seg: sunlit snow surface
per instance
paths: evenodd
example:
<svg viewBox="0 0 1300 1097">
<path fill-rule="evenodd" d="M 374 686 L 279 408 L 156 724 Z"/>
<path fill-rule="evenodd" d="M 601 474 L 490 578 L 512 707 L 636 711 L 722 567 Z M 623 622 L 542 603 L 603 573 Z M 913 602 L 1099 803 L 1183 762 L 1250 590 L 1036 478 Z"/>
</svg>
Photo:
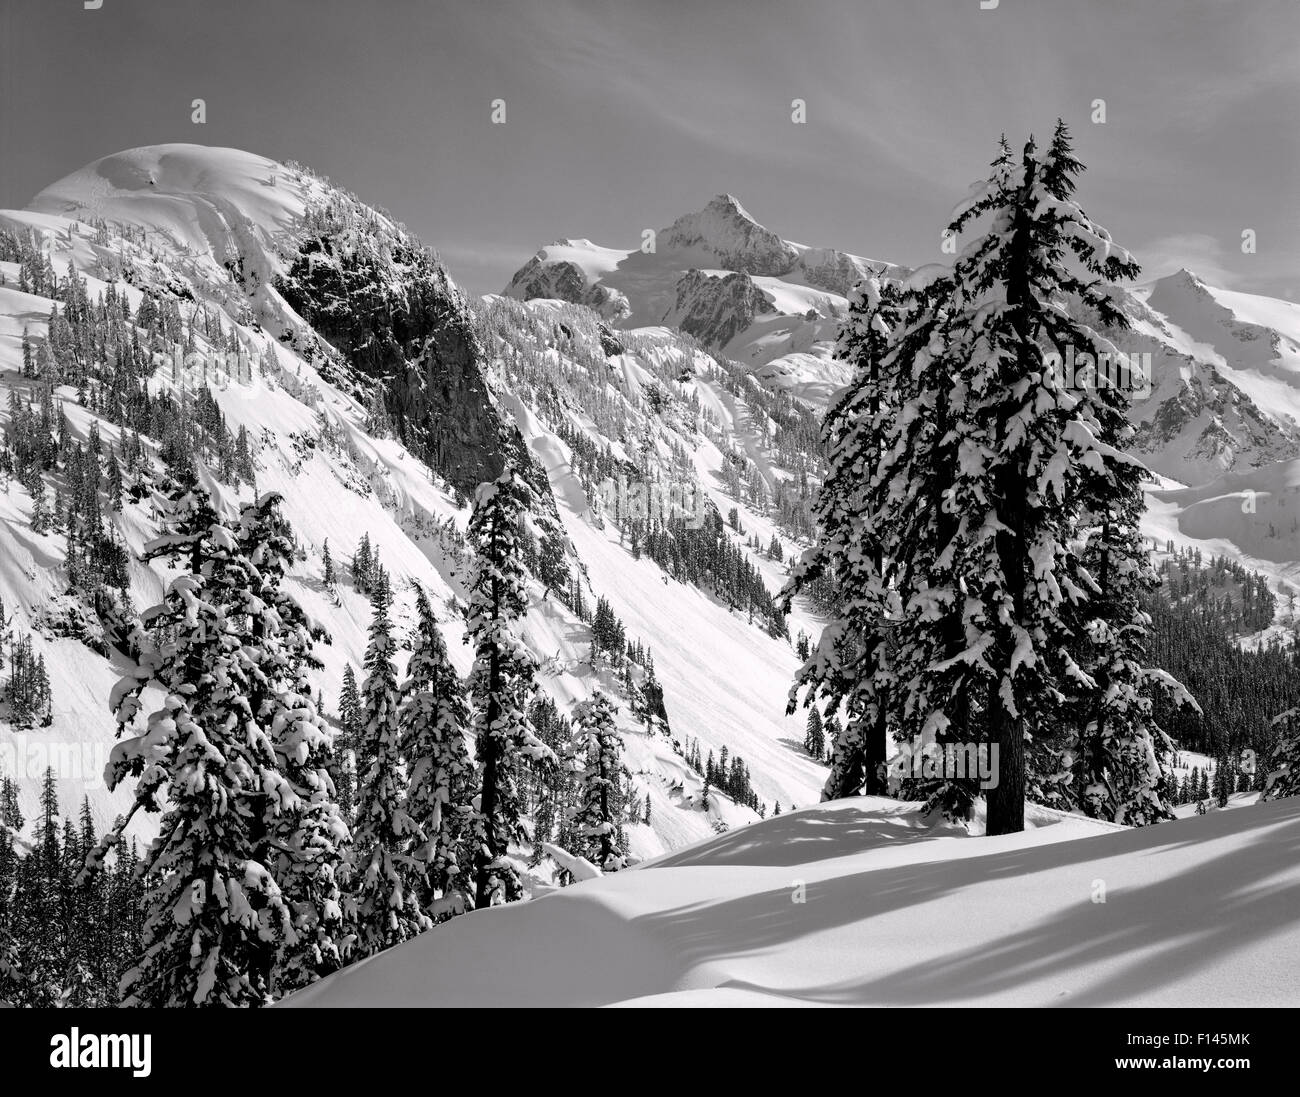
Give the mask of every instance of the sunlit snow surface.
<svg viewBox="0 0 1300 1097">
<path fill-rule="evenodd" d="M 1003 837 L 970 837 L 917 816 L 916 806 L 867 797 L 810 807 L 712 838 L 630 871 L 582 883 L 533 902 L 469 914 L 288 998 L 286 1006 L 421 1006 L 764 1005 L 1275 1006 L 1300 1004 L 1295 978 L 1300 952 L 1300 799 L 1237 808 L 1132 831 L 1030 809 L 1031 830 Z"/>
</svg>

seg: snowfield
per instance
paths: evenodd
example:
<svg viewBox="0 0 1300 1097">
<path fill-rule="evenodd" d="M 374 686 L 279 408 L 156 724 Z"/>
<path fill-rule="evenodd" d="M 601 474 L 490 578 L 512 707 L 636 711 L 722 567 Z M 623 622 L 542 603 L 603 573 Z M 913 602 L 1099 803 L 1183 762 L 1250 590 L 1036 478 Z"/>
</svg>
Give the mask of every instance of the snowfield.
<svg viewBox="0 0 1300 1097">
<path fill-rule="evenodd" d="M 990 839 L 921 818 L 916 805 L 866 797 L 818 805 L 739 828 L 620 873 L 576 885 L 530 902 L 475 912 L 324 980 L 282 1003 L 290 1007 L 383 1006 L 760 1006 L 765 1005 L 1296 1006 L 1300 998 L 1294 975 L 1300 958 L 1300 799 L 1221 811 L 1141 829 L 1127 829 L 1029 808 L 1026 832 Z"/>
</svg>

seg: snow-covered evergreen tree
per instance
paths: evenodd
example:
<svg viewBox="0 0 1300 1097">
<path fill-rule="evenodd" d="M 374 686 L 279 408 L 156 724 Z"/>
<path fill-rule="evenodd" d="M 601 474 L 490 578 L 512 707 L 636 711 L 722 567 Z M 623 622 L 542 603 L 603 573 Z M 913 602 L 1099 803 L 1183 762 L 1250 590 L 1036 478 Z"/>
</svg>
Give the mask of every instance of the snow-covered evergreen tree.
<svg viewBox="0 0 1300 1097">
<path fill-rule="evenodd" d="M 824 729 L 819 709 L 814 705 L 810 705 L 806 726 L 804 745 L 806 751 L 820 761 L 826 753 L 826 743 Z"/>
<path fill-rule="evenodd" d="M 1089 595 L 1080 605 L 1071 645 L 1072 675 L 1066 683 L 1073 700 L 1062 708 L 1067 718 L 1060 735 L 1039 734 L 1029 754 L 1029 787 L 1033 798 L 1126 825 L 1143 825 L 1171 818 L 1178 797 L 1172 760 L 1175 747 L 1154 716 L 1154 701 L 1159 695 L 1175 705 L 1197 706 L 1181 684 L 1163 671 L 1143 665 L 1150 620 L 1138 600 L 1158 584 L 1138 525 L 1143 506 L 1140 479 L 1129 474 L 1132 466 L 1117 463 L 1118 468 L 1105 464 L 1099 474 L 1114 473 L 1115 492 L 1098 503 L 1080 555 L 1080 581 Z"/>
<path fill-rule="evenodd" d="M 360 696 L 354 671 L 350 663 L 345 666 L 338 707 L 339 732 L 335 740 L 333 777 L 338 794 L 338 800 L 345 819 L 351 821 L 355 807 L 357 776 L 355 759 L 358 746 L 361 716 Z"/>
<path fill-rule="evenodd" d="M 579 845 L 573 850 L 606 872 L 625 867 L 626 854 L 622 822 L 627 811 L 621 786 L 622 762 L 622 740 L 615 724 L 616 709 L 609 697 L 597 689 L 592 696 L 575 707 L 573 723 L 575 735 L 575 762 L 578 768 L 578 796 L 570 829 Z"/>
<path fill-rule="evenodd" d="M 470 718 L 463 685 L 448 657 L 446 645 L 424 590 L 416 585 L 417 630 L 407 672 L 400 715 L 402 751 L 409 770 L 408 812 L 424 838 L 412 852 L 421 874 L 422 904 L 426 911 L 440 898 L 439 910 L 448 914 L 468 907 L 470 852 L 466 847 L 466 831 L 473 808 L 474 772 L 465 742 Z"/>
<path fill-rule="evenodd" d="M 417 869 L 409 850 L 424 838 L 407 811 L 407 780 L 401 757 L 400 697 L 393 657 L 394 644 L 389 613 L 392 594 L 382 573 L 371 578 L 371 622 L 365 660 L 366 676 L 361 687 L 361 744 L 358 753 L 359 790 L 353 837 L 352 891 L 358 935 L 357 948 L 363 957 L 393 946 L 428 928 L 431 923 L 420 907 Z"/>
<path fill-rule="evenodd" d="M 18 858 L 14 850 L 12 838 L 7 828 L 0 828 L 0 1001 L 12 1004 L 25 993 L 26 983 L 19 955 L 19 943 L 13 934 L 13 896 Z"/>
<path fill-rule="evenodd" d="M 839 594 L 837 614 L 802 667 L 789 701 L 792 713 L 802 689 L 808 706 L 820 701 L 830 713 L 842 706 L 847 716 L 839 735 L 831 737 L 832 767 L 822 796 L 832 799 L 861 792 L 883 793 L 889 668 L 889 593 L 883 579 L 883 545 L 878 532 L 879 515 L 886 503 L 884 483 L 874 474 L 880 465 L 883 428 L 894 410 L 889 398 L 893 392 L 883 372 L 890 334 L 899 322 L 899 296 L 896 284 L 869 277 L 853 290 L 848 318 L 841 330 L 836 356 L 854 367 L 853 380 L 827 412 L 821 429 L 829 466 L 815 509 L 821 537 L 794 569 L 781 601 L 787 613 L 794 595 L 831 581 Z"/>
<path fill-rule="evenodd" d="M 362 535 L 351 561 L 351 572 L 355 589 L 361 593 L 369 594 L 373 568 L 376 562 L 368 533 Z"/>
<path fill-rule="evenodd" d="M 1049 352 L 1096 353 L 1104 342 L 1075 314 L 1091 310 L 1110 323 L 1118 313 L 1101 283 L 1132 275 L 1133 263 L 1070 197 L 1078 169 L 1062 126 L 1048 154 L 1040 155 L 1031 141 L 1017 159 L 1004 142 L 990 176 L 959 209 L 949 229 L 971 237 L 951 269 L 925 267 L 897 286 L 860 293 L 842 346 L 845 356 L 866 364 L 826 422 L 832 471 L 818 505 L 825 539 L 796 573 L 796 583 L 829 570 L 844 607 L 797 682 L 846 707 L 845 744 L 837 747 L 828 794 L 856 791 L 867 778 L 866 727 L 877 744 L 884 739 L 875 719 L 882 708 L 899 738 L 917 748 L 948 741 L 989 742 L 997 747 L 998 781 L 989 793 L 989 834 L 1023 828 L 1027 742 L 1058 738 L 1063 707 L 1085 694 L 1094 698 L 1092 723 L 1116 761 L 1111 766 L 1132 819 L 1157 809 L 1143 790 L 1160 786 L 1158 751 L 1165 749 L 1143 700 L 1161 680 L 1137 662 L 1142 626 L 1129 566 L 1142 566 L 1133 508 L 1142 467 L 1122 453 L 1121 394 L 1081 392 L 1048 361 Z M 972 778 L 910 783 L 906 791 L 962 816 L 979 790 Z M 1092 543 L 1112 564 L 1103 589 L 1084 565 L 1076 542 L 1094 517 L 1102 533 Z M 1086 650 L 1093 667 L 1109 666 L 1111 685 L 1125 677 L 1127 693 L 1100 688 L 1076 655 Z M 1109 621 L 1084 612 L 1092 597 L 1111 599 Z M 1098 646 L 1107 628 L 1126 637 L 1122 648 Z M 1096 714 L 1103 701 L 1112 722 L 1109 734 Z"/>
<path fill-rule="evenodd" d="M 312 650 L 315 640 L 329 640 L 281 585 L 293 556 L 293 534 L 279 509 L 280 497 L 273 492 L 242 508 L 238 533 L 240 572 L 234 585 L 236 621 L 246 629 L 252 686 L 250 699 L 257 724 L 269 737 L 285 781 L 278 796 L 267 795 L 254 835 L 259 844 L 258 858 L 270 867 L 293 914 L 294 937 L 274 958 L 271 987 L 278 996 L 341 966 L 350 941 L 338 879 L 349 837 L 330 774 L 334 762 L 331 738 L 313 697 L 307 671 L 322 669 Z"/>
<path fill-rule="evenodd" d="M 265 799 L 291 796 L 270 739 L 258 728 L 250 700 L 253 687 L 242 624 L 229 610 L 237 550 L 234 532 L 220 521 L 191 467 L 185 468 L 168 485 L 168 530 L 146 548 L 150 559 L 166 558 L 181 564 L 183 572 L 169 583 L 163 603 L 145 612 L 129 641 L 138 664 L 115 688 L 110 704 L 124 732 L 139 713 L 141 689 L 152 684 L 164 692 L 162 707 L 149 715 L 144 732 L 118 742 L 111 755 L 108 776 L 111 787 L 135 777 L 135 801 L 131 810 L 163 811 L 159 835 L 140 864 L 148 886 L 143 955 L 123 979 L 126 1004 L 163 1006 L 260 1005 L 271 996 L 264 957 L 294 937 L 293 914 L 268 866 L 259 860 L 254 828 Z M 90 858 L 96 864 L 118 839 L 131 815 L 122 818 Z"/>
<path fill-rule="evenodd" d="M 1264 790 L 1260 799 L 1268 800 L 1300 795 L 1300 709 L 1291 709 L 1279 715 L 1273 722 L 1279 733 L 1274 753 L 1266 762 L 1269 767 L 1264 780 Z"/>
<path fill-rule="evenodd" d="M 1140 527 L 1145 466 L 1125 452 L 1135 433 L 1126 413 L 1133 379 L 1120 349 L 1090 326 L 1094 316 L 1112 330 L 1127 331 L 1130 321 L 1114 302 L 1108 285 L 1137 276 L 1138 267 L 1074 201 L 1075 180 L 1083 167 L 1074 156 L 1065 126 L 1059 122 L 1048 150 L 1022 170 L 1034 183 L 1021 200 L 1033 204 L 1033 254 L 1025 258 L 1022 278 L 1027 333 L 1079 372 L 1055 378 L 1066 400 L 1074 400 L 1073 419 L 1063 430 L 1081 510 L 1071 517 L 1082 536 L 1063 562 L 1085 597 L 1066 600 L 1058 609 L 1071 637 L 1060 670 L 1067 701 L 1064 733 L 1055 735 L 1046 723 L 1035 728 L 1028 759 L 1029 788 L 1051 783 L 1053 766 L 1037 767 L 1045 753 L 1067 763 L 1070 805 L 1098 817 L 1137 826 L 1172 817 L 1172 742 L 1155 721 L 1153 699 L 1158 695 L 1176 705 L 1196 705 L 1180 684 L 1169 675 L 1142 663 L 1151 620 L 1138 604 L 1158 583 Z"/>
<path fill-rule="evenodd" d="M 517 871 L 508 856 L 509 844 L 521 836 L 521 806 L 518 785 L 519 767 L 525 759 L 542 759 L 552 755 L 530 728 L 526 716 L 534 688 L 534 661 L 513 631 L 527 604 L 519 537 L 531 493 L 522 478 L 509 467 L 494 481 L 479 485 L 468 532 L 475 554 L 467 610 L 467 635 L 476 655 L 468 684 L 474 707 L 474 730 L 481 789 L 471 828 L 474 856 L 475 906 L 479 908 L 523 896 Z"/>
<path fill-rule="evenodd" d="M 336 583 L 336 576 L 334 564 L 327 538 L 322 546 L 322 582 L 328 588 L 334 587 Z"/>
</svg>

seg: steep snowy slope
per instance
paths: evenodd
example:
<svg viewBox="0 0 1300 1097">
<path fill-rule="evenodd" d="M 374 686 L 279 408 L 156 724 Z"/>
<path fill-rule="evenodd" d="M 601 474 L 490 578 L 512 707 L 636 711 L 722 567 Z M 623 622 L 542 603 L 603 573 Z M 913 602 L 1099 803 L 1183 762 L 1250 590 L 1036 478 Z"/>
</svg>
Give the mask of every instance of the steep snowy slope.
<svg viewBox="0 0 1300 1097">
<path fill-rule="evenodd" d="M 275 238 L 301 218 L 315 181 L 241 152 L 172 146 L 123 154 L 83 170 L 40 195 L 34 205 L 113 219 L 114 229 L 102 233 L 75 219 L 47 212 L 5 211 L 0 223 L 20 233 L 32 229 L 58 274 L 81 271 L 92 299 L 106 291 L 110 280 L 136 309 L 147 291 L 180 292 L 202 303 L 236 332 L 252 369 L 246 382 L 225 377 L 209 386 L 232 432 L 245 427 L 256 448 L 258 490 L 279 490 L 306 555 L 294 580 L 295 594 L 334 638 L 320 653 L 327 667 L 320 686 L 335 699 L 345 661 L 357 665 L 364 643 L 368 604 L 344 583 L 333 593 L 319 583 L 320 554 L 327 538 L 341 562 L 362 531 L 368 531 L 395 577 L 422 582 L 440 604 L 450 599 L 453 555 L 438 545 L 439 524 L 464 519 L 451 493 L 397 443 L 366 434 L 364 409 L 271 337 L 250 311 L 271 320 L 277 301 L 267 282 L 274 268 Z M 45 763 L 54 764 L 65 811 L 89 793 L 98 825 L 104 825 L 123 801 L 103 790 L 102 775 L 113 733 L 106 698 L 116 676 L 114 660 L 74 639 L 59 638 L 42 622 L 67 588 L 65 541 L 56 529 L 39 535 L 30 530 L 31 497 L 13 480 L 5 486 L 1 594 L 19 632 L 31 629 L 52 676 L 53 724 L 20 734 L 0 725 L 0 741 L 21 747 L 8 772 L 18 774 L 28 816 Z M 0 297 L 0 385 L 30 397 L 41 381 L 20 377 L 22 331 L 36 343 L 47 339 L 51 300 L 3 290 Z M 129 598 L 138 608 L 156 602 L 165 577 L 138 560 L 144 543 L 157 532 L 152 504 L 148 497 L 126 504 L 114 523 L 133 557 Z M 81 406 L 77 391 L 65 386 L 54 391 L 75 440 L 86 441 L 93 424 L 108 447 L 121 450 L 125 433 L 110 419 Z M 241 292 L 224 263 L 241 261 L 264 272 L 252 294 Z M 228 506 L 251 497 L 251 485 L 223 483 L 208 475 L 208 485 Z M 177 387 L 172 369 L 163 367 L 150 382 L 155 392 Z M 58 760 L 75 743 L 86 761 L 74 767 Z M 197 352 L 218 362 L 216 350 L 200 335 Z M 10 286 L 19 278 L 16 263 L 3 265 Z M 236 226 L 231 242 L 217 224 Z M 286 325 L 294 318 L 281 306 L 278 315 Z M 459 627 L 455 616 L 446 615 L 450 632 Z"/>
<path fill-rule="evenodd" d="M 335 712 L 344 667 L 361 664 L 369 606 L 348 580 L 346 562 L 364 532 L 395 581 L 402 641 L 412 624 L 411 581 L 428 590 L 460 672 L 470 668 L 460 613 L 468 494 L 510 454 L 524 462 L 541 510 L 559 517 L 570 539 L 566 554 L 588 608 L 607 596 L 633 641 L 651 650 L 663 689 L 668 727 L 652 727 L 634 715 L 626 681 L 592 654 L 591 625 L 540 582 L 532 582 L 523 638 L 540 662 L 540 686 L 566 711 L 598 685 L 616 697 L 635 793 L 651 801 L 653 822 L 627 828 L 634 857 L 654 855 L 758 816 L 716 788 L 702 807 L 702 778 L 682 757 L 686 743 L 744 758 L 759 807 L 815 802 L 825 770 L 801 751 L 802 720 L 784 717 L 784 694 L 797 663 L 791 646 L 707 588 L 680 581 L 632 550 L 614 519 L 593 518 L 584 489 L 565 468 L 566 444 L 539 418 L 539 406 L 577 408 L 590 396 L 577 380 L 596 355 L 618 428 L 587 421 L 585 438 L 634 458 L 644 475 L 683 477 L 717 512 L 736 506 L 749 529 L 782 539 L 756 499 L 730 498 L 716 475 L 733 443 L 729 423 L 669 415 L 670 406 L 721 405 L 706 376 L 721 374 L 718 362 L 675 331 L 627 335 L 628 347 L 591 328 L 591 347 L 576 348 L 506 324 L 514 344 L 549 355 L 546 385 L 524 384 L 501 359 L 478 303 L 467 302 L 437 263 L 398 224 L 310 172 L 236 150 L 174 145 L 130 150 L 97 162 L 42 191 L 29 210 L 0 212 L 13 258 L 0 263 L 0 431 L 12 433 L 14 410 L 48 400 L 75 445 L 97 432 L 107 453 L 121 453 L 131 438 L 99 394 L 115 353 L 89 347 L 85 386 L 61 384 L 51 354 L 50 312 L 66 313 L 69 279 L 75 272 L 92 304 L 111 294 L 133 318 L 147 301 L 176 312 L 175 343 L 146 381 L 149 392 L 191 409 L 210 396 L 230 437 L 247 436 L 258 491 L 280 491 L 301 549 L 292 590 L 331 635 L 319 684 L 326 712 Z M 114 730 L 106 703 L 121 666 L 97 639 L 94 606 L 71 586 L 65 539 L 57 528 L 33 533 L 30 488 L 7 476 L 0 497 L 0 600 L 50 669 L 54 717 L 49 725 L 17 730 L 0 718 L 0 768 L 19 777 L 22 805 L 30 820 L 45 764 L 54 765 L 65 812 L 87 795 L 100 828 L 124 805 L 101 785 Z M 139 556 L 158 526 L 153 497 L 161 470 L 160 439 L 143 434 L 146 462 L 120 510 L 104 515 L 130 556 L 128 599 L 137 610 L 155 602 L 167 577 Z M 227 508 L 252 497 L 255 485 L 210 464 L 204 481 Z M 783 569 L 734 535 L 734 549 L 775 590 Z M 31 293 L 32 272 L 47 263 L 56 284 Z M 321 582 L 327 542 L 340 577 L 331 588 Z M 87 627 L 88 643 L 61 621 L 70 613 Z M 24 332 L 39 375 L 24 375 Z M 64 485 L 61 469 L 44 477 L 48 496 Z M 810 620 L 796 613 L 791 632 Z"/>
<path fill-rule="evenodd" d="M 1292 799 L 1132 830 L 1031 810 L 1029 830 L 1013 836 L 971 838 L 924 824 L 912 805 L 866 798 L 814 806 L 719 836 L 627 872 L 579 884 L 533 903 L 481 911 L 322 981 L 282 1003 L 289 1007 L 560 1005 L 1170 1006 L 1296 1006 L 1300 996 L 1292 974 L 1300 960 L 1300 927 L 1294 916 L 1300 885 L 1300 801 Z"/>
</svg>

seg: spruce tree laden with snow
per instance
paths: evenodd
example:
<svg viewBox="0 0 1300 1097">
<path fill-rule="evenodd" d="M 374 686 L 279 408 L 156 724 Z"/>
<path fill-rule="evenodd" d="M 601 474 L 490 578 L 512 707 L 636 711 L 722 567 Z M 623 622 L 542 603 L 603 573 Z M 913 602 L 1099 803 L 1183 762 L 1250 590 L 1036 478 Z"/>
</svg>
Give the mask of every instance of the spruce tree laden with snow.
<svg viewBox="0 0 1300 1097">
<path fill-rule="evenodd" d="M 339 731 L 335 739 L 333 754 L 334 764 L 332 775 L 344 820 L 350 823 L 355 809 L 357 774 L 355 761 L 361 724 L 361 704 L 355 673 L 350 663 L 345 666 L 339 699 L 338 710 Z"/>
<path fill-rule="evenodd" d="M 552 754 L 528 726 L 527 713 L 534 688 L 534 663 L 514 631 L 527 606 L 519 539 L 520 524 L 526 514 L 531 493 L 522 478 L 508 467 L 497 480 L 479 485 L 469 526 L 469 539 L 475 553 L 467 607 L 467 636 L 476 656 L 469 680 L 480 787 L 477 809 L 472 818 L 474 901 L 476 909 L 522 897 L 522 887 L 508 854 L 510 843 L 521 837 L 520 766 L 527 759 L 539 760 Z"/>
<path fill-rule="evenodd" d="M 329 546 L 328 538 L 326 539 L 322 548 L 322 582 L 328 588 L 333 588 L 336 582 L 336 575 L 332 555 Z"/>
<path fill-rule="evenodd" d="M 820 761 L 826 753 L 826 740 L 820 712 L 815 706 L 810 706 L 805 732 L 804 748 L 811 756 Z"/>
<path fill-rule="evenodd" d="M 1279 715 L 1274 722 L 1279 734 L 1276 746 L 1271 756 L 1261 757 L 1258 764 L 1267 769 L 1261 800 L 1271 800 L 1300 795 L 1300 709 L 1291 709 Z M 1202 786 L 1205 781 L 1202 773 Z"/>
<path fill-rule="evenodd" d="M 552 754 L 528 765 L 531 786 L 529 800 L 532 812 L 533 834 L 532 853 L 529 860 L 530 867 L 537 867 L 548 855 L 545 846 L 552 843 L 565 850 L 576 848 L 571 829 L 577 768 L 574 762 L 575 744 L 570 720 L 561 714 L 554 701 L 547 695 L 539 694 L 530 707 L 529 720 L 535 734 Z M 557 871 L 557 880 L 563 885 L 569 882 L 569 873 L 561 866 Z"/>
<path fill-rule="evenodd" d="M 139 866 L 147 887 L 142 957 L 124 978 L 125 1004 L 164 1006 L 261 1005 L 271 997 L 264 956 L 295 937 L 293 913 L 267 864 L 259 860 L 254 824 L 266 797 L 291 797 L 270 738 L 257 725 L 251 702 L 253 669 L 241 624 L 230 611 L 232 564 L 237 553 L 235 532 L 221 522 L 191 468 L 184 468 L 168 486 L 168 529 L 145 549 L 148 557 L 180 563 L 182 573 L 169 583 L 163 602 L 144 613 L 128 644 L 137 664 L 112 692 L 111 707 L 123 732 L 129 730 L 141 708 L 140 692 L 149 684 L 163 691 L 162 707 L 149 715 L 144 732 L 118 741 L 112 752 L 107 775 L 111 788 L 135 777 L 134 805 L 88 858 L 88 867 L 98 866 L 137 809 L 162 813 L 160 832 Z"/>
<path fill-rule="evenodd" d="M 357 948 L 361 956 L 370 955 L 407 940 L 430 926 L 430 921 L 420 908 L 419 872 L 409 850 L 425 839 L 407 812 L 407 779 L 401 756 L 400 696 L 393 656 L 394 644 L 389 614 L 391 595 L 384 575 L 371 576 L 371 620 L 365 659 L 366 676 L 360 689 L 360 748 L 358 752 L 358 800 L 353 832 L 353 857 L 349 873 L 358 934 Z"/>
<path fill-rule="evenodd" d="M 12 914 L 15 870 L 18 860 L 13 848 L 13 841 L 8 831 L 0 829 L 0 1001 L 15 1005 L 24 992 L 27 984 L 19 955 L 19 943 L 13 932 L 13 918 Z"/>
<path fill-rule="evenodd" d="M 350 836 L 330 773 L 334 765 L 333 744 L 313 695 L 307 672 L 323 669 L 313 652 L 314 643 L 329 640 L 320 628 L 312 624 L 296 600 L 282 586 L 293 555 L 293 533 L 279 510 L 280 497 L 272 492 L 242 507 L 238 532 L 239 568 L 231 585 L 236 597 L 232 612 L 251 641 L 245 648 L 252 660 L 250 701 L 256 722 L 270 740 L 285 782 L 278 796 L 267 794 L 254 832 L 259 860 L 269 866 L 293 915 L 293 937 L 271 958 L 271 987 L 278 996 L 342 966 L 350 941 L 339 877 Z"/>
<path fill-rule="evenodd" d="M 1144 625 L 1136 600 L 1150 566 L 1136 528 L 1142 467 L 1123 454 L 1122 393 L 1076 392 L 1046 358 L 1049 352 L 1114 350 L 1069 311 L 1071 301 L 1113 323 L 1117 315 L 1102 282 L 1130 276 L 1136 268 L 1070 197 L 1079 169 L 1060 126 L 1045 155 L 1029 143 L 1017 159 L 1004 142 L 991 175 L 959 209 L 950 229 L 971 237 L 951 269 L 923 268 L 901 283 L 862 287 L 841 342 L 841 354 L 860 365 L 853 383 L 825 420 L 831 470 L 818 502 L 823 538 L 796 572 L 786 598 L 823 574 L 832 575 L 842 607 L 795 685 L 845 710 L 844 743 L 836 748 L 827 795 L 858 791 L 885 741 L 882 712 L 900 741 L 933 751 L 950 742 L 984 742 L 997 747 L 998 781 L 989 791 L 989 834 L 1023 829 L 1027 742 L 1068 762 L 1104 757 L 1108 807 L 1096 806 L 1096 781 L 1088 781 L 1095 809 L 1146 822 L 1162 813 L 1168 741 L 1151 720 L 1150 694 L 1175 684 L 1139 662 Z M 947 775 L 904 783 L 904 792 L 964 817 L 979 790 L 973 778 Z M 1061 709 L 1093 702 L 1081 725 L 1098 749 L 1060 750 Z M 1090 549 L 1078 550 L 1079 535 L 1095 526 Z"/>
<path fill-rule="evenodd" d="M 474 773 L 466 745 L 469 716 L 463 686 L 448 656 L 447 648 L 424 590 L 416 585 L 417 628 L 400 710 L 401 747 L 409 772 L 407 801 L 409 814 L 424 838 L 412 852 L 420 873 L 422 907 L 428 912 L 438 899 L 440 912 L 457 913 L 468 906 L 470 852 L 466 847 L 466 832 L 472 808 Z"/>
<path fill-rule="evenodd" d="M 1170 818 L 1172 744 L 1154 718 L 1154 699 L 1195 707 L 1185 689 L 1169 675 L 1143 664 L 1151 620 L 1139 603 L 1158 583 L 1141 530 L 1145 466 L 1125 452 L 1135 433 L 1126 413 L 1130 396 L 1124 376 L 1101 364 L 1124 361 L 1120 348 L 1094 331 L 1087 319 L 1095 314 L 1110 330 L 1128 331 L 1129 320 L 1114 302 L 1108 286 L 1137 276 L 1138 267 L 1074 201 L 1075 179 L 1083 168 L 1074 156 L 1065 127 L 1059 122 L 1047 152 L 1022 159 L 1020 193 L 1000 206 L 1024 241 L 1006 244 L 1007 305 L 1020 306 L 1008 322 L 1005 345 L 1051 349 L 1062 362 L 1097 363 L 1092 373 L 1053 378 L 1050 362 L 1037 362 L 1058 400 L 1074 402 L 1051 455 L 1044 451 L 1037 487 L 1071 484 L 1081 509 L 1068 515 L 1083 546 L 1062 554 L 1062 586 L 1076 595 L 1047 603 L 1068 629 L 1067 647 L 1054 673 L 1069 701 L 1066 734 L 1053 736 L 1046 716 L 1037 723 L 1028 760 L 1031 790 L 1043 775 L 1033 763 L 1065 741 L 1057 757 L 1068 761 L 1073 805 L 1092 815 L 1135 826 Z M 980 214 L 979 202 L 954 223 L 955 230 Z M 1055 472 L 1062 460 L 1072 464 L 1067 476 Z M 996 551 L 1002 552 L 1011 539 L 1003 532 Z"/>
<path fill-rule="evenodd" d="M 561 530 L 555 525 L 554 520 L 549 520 L 546 525 L 540 538 L 535 573 L 542 585 L 544 600 L 553 590 L 562 594 L 568 591 L 570 584 L 570 570 L 567 558 L 567 547 L 565 538 Z"/>
<path fill-rule="evenodd" d="M 870 277 L 855 289 L 837 347 L 837 356 L 854 367 L 853 381 L 826 413 L 822 430 L 829 466 L 815 509 L 821 537 L 797 564 L 780 600 L 787 613 L 796 594 L 807 593 L 820 582 L 831 581 L 840 594 L 836 616 L 804 662 L 790 696 L 789 712 L 794 712 L 801 690 L 814 713 L 819 700 L 832 713 L 843 706 L 848 718 L 838 733 L 829 736 L 833 763 L 822 796 L 831 800 L 860 792 L 883 793 L 889 685 L 889 618 L 894 611 L 884 576 L 884 547 L 879 533 L 888 501 L 888 483 L 875 475 L 882 462 L 882 440 L 893 409 L 893 390 L 883 370 L 891 332 L 899 320 L 899 294 L 893 285 Z"/>
<path fill-rule="evenodd" d="M 360 593 L 369 594 L 373 567 L 375 559 L 368 533 L 362 535 L 351 561 L 351 571 L 354 587 Z"/>
<path fill-rule="evenodd" d="M 1089 592 L 1073 629 L 1072 702 L 1063 708 L 1068 717 L 1063 733 L 1054 738 L 1040 734 L 1029 756 L 1031 793 L 1052 804 L 1052 784 L 1063 779 L 1066 792 L 1058 806 L 1081 810 L 1087 815 L 1129 825 L 1144 825 L 1172 818 L 1178 791 L 1172 765 L 1174 745 L 1154 715 L 1157 702 L 1200 711 L 1194 700 L 1173 676 L 1145 665 L 1151 618 L 1140 606 L 1159 583 L 1138 528 L 1143 504 L 1140 467 L 1105 455 L 1096 476 L 1111 476 L 1110 485 L 1090 515 L 1078 559 L 1080 585 Z"/>
<path fill-rule="evenodd" d="M 579 787 L 571 828 L 579 847 L 575 851 L 607 873 L 625 867 L 626 855 L 623 821 L 627 807 L 620 784 L 622 772 L 622 740 L 615 724 L 616 709 L 607 695 L 598 690 L 574 709 L 575 755 Z"/>
</svg>

